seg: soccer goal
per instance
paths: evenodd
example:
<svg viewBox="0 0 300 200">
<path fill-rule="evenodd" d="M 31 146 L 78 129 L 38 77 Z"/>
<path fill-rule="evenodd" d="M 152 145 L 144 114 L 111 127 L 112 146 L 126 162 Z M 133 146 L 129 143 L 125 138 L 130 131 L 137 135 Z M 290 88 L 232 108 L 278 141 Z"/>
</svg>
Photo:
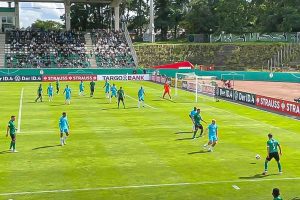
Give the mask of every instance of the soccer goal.
<svg viewBox="0 0 300 200">
<path fill-rule="evenodd" d="M 210 96 L 215 96 L 215 92 L 216 86 L 215 82 L 216 78 L 215 76 L 198 76 L 194 73 L 176 73 L 175 80 L 175 96 L 178 96 L 178 88 L 190 91 L 195 92 L 195 102 L 198 102 L 198 95 L 200 94 L 204 94 Z"/>
</svg>

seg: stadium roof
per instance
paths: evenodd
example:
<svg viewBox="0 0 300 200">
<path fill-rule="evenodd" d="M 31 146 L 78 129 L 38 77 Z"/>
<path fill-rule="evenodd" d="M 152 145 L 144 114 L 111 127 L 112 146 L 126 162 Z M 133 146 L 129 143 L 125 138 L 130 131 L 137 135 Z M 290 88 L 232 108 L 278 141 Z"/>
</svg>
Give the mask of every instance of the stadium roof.
<svg viewBox="0 0 300 200">
<path fill-rule="evenodd" d="M 113 0 L 70 0 L 71 3 L 109 3 L 113 2 Z M 63 3 L 66 1 L 64 0 L 17 0 L 20 2 L 37 2 L 44 3 L 42 2 L 47 3 Z M 15 2 L 15 0 L 0 0 L 0 2 Z"/>
</svg>

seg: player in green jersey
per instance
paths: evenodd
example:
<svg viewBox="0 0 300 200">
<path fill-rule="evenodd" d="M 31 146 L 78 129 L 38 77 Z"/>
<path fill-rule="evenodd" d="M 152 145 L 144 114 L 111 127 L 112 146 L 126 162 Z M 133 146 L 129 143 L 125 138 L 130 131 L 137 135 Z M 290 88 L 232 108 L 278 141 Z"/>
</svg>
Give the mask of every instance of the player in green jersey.
<svg viewBox="0 0 300 200">
<path fill-rule="evenodd" d="M 16 128 L 14 123 L 16 119 L 16 117 L 15 116 L 11 116 L 11 118 L 9 122 L 8 123 L 7 131 L 6 136 L 7 138 L 9 133 L 10 134 L 11 140 L 10 147 L 10 151 L 13 152 L 17 152 L 16 147 L 16 134 L 17 128 Z"/>
<path fill-rule="evenodd" d="M 124 104 L 125 95 L 124 91 L 121 86 L 120 88 L 117 92 L 118 102 L 118 109 L 119 107 L 120 102 L 121 100 L 124 108 L 125 110 L 125 102 Z"/>
<path fill-rule="evenodd" d="M 40 84 L 38 90 L 37 91 L 37 95 L 38 95 L 35 101 L 36 103 L 40 98 L 40 102 L 42 102 L 42 95 L 43 89 L 42 88 L 42 84 Z"/>
<path fill-rule="evenodd" d="M 280 192 L 278 188 L 274 188 L 272 192 L 272 194 L 274 198 L 273 200 L 282 200 L 282 198 L 280 196 Z"/>
<path fill-rule="evenodd" d="M 93 97 L 95 88 L 95 82 L 92 80 L 90 83 L 90 97 Z"/>
<path fill-rule="evenodd" d="M 56 94 L 58 94 L 60 89 L 60 83 L 58 78 L 56 81 Z"/>
<path fill-rule="evenodd" d="M 265 162 L 265 172 L 264 170 L 263 175 L 266 175 L 268 170 L 268 162 L 272 160 L 273 157 L 277 162 L 278 168 L 280 174 L 282 173 L 282 169 L 280 161 L 280 155 L 282 155 L 282 150 L 280 145 L 278 141 L 274 139 L 272 134 L 270 132 L 268 135 L 269 140 L 267 142 L 267 156 Z M 278 151 L 279 148 L 279 153 Z"/>
<path fill-rule="evenodd" d="M 204 130 L 202 125 L 201 122 L 202 121 L 206 123 L 202 118 L 200 114 L 200 109 L 197 109 L 197 111 L 195 115 L 194 116 L 195 130 L 193 135 L 193 139 L 195 139 L 198 129 L 200 129 L 201 130 L 200 137 L 202 137 L 203 131 Z"/>
</svg>

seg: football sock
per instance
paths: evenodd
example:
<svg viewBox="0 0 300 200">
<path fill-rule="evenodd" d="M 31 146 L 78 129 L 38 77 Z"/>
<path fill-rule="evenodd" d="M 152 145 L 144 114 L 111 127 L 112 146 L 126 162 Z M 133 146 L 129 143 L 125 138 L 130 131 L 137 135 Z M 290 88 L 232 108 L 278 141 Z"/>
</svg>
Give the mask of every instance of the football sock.
<svg viewBox="0 0 300 200">
<path fill-rule="evenodd" d="M 11 141 L 10 145 L 10 149 L 14 148 L 13 147 L 13 141 Z"/>
<path fill-rule="evenodd" d="M 13 150 L 15 150 L 16 149 L 16 145 L 15 140 L 12 145 L 13 145 Z"/>
<path fill-rule="evenodd" d="M 193 138 L 195 138 L 196 134 L 196 132 L 194 132 Z"/>
<path fill-rule="evenodd" d="M 268 169 L 268 161 L 265 161 L 265 171 L 269 170 Z"/>
<path fill-rule="evenodd" d="M 278 164 L 279 173 L 280 172 L 282 171 L 281 164 L 280 162 L 276 163 Z"/>
</svg>

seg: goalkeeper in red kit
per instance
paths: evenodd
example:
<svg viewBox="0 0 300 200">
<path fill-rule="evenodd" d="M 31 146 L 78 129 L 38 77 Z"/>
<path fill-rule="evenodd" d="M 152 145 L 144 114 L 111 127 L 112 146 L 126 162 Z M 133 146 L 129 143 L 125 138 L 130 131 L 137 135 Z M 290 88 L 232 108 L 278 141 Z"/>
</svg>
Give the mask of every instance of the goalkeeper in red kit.
<svg viewBox="0 0 300 200">
<path fill-rule="evenodd" d="M 171 99 L 170 90 L 170 86 L 167 81 L 164 85 L 164 91 L 163 98 L 165 98 L 165 95 L 168 94 L 170 99 Z"/>
</svg>

